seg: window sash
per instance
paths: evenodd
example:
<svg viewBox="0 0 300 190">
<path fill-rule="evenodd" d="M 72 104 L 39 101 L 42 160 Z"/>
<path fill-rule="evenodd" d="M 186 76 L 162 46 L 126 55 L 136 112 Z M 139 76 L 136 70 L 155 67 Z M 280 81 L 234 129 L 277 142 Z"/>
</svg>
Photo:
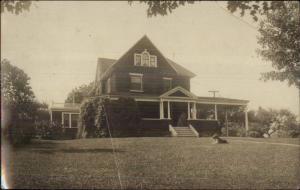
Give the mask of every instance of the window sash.
<svg viewBox="0 0 300 190">
<path fill-rule="evenodd" d="M 157 57 L 155 56 L 150 56 L 150 66 L 153 67 L 157 67 Z"/>
<path fill-rule="evenodd" d="M 141 56 L 140 54 L 135 54 L 135 60 L 134 64 L 137 66 L 141 66 L 141 61 L 142 63 Z"/>
<path fill-rule="evenodd" d="M 130 90 L 134 90 L 141 91 L 143 90 L 142 81 L 142 76 L 136 75 L 131 75 L 130 78 L 131 76 L 130 81 L 131 81 Z"/>
<path fill-rule="evenodd" d="M 137 66 L 153 67 L 157 67 L 157 56 L 153 55 L 151 55 L 146 50 L 140 54 L 135 53 L 134 56 L 134 65 Z"/>
</svg>

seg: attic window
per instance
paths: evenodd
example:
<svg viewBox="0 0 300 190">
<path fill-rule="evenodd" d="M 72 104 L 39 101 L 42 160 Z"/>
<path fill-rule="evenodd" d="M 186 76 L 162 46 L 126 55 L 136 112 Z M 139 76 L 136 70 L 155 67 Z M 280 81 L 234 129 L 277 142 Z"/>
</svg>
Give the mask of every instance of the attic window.
<svg viewBox="0 0 300 190">
<path fill-rule="evenodd" d="M 136 66 L 153 67 L 157 67 L 157 57 L 154 55 L 150 55 L 148 51 L 146 49 L 140 54 L 134 54 L 134 65 Z"/>
</svg>

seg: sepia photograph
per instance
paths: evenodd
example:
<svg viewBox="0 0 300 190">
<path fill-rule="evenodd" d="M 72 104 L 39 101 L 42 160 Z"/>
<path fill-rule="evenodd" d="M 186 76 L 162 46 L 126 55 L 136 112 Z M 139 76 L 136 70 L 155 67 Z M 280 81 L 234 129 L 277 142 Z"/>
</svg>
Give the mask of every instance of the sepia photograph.
<svg viewBox="0 0 300 190">
<path fill-rule="evenodd" d="M 190 1 L 186 0 L 154 1 L 109 1 L 1 0 L 1 189 L 201 189 L 300 189 L 300 1 Z"/>
</svg>

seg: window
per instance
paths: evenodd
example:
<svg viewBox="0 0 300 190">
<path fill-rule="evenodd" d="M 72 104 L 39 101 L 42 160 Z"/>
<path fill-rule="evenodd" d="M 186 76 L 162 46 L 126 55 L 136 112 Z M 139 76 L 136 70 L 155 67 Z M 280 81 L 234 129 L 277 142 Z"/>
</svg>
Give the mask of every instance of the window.
<svg viewBox="0 0 300 190">
<path fill-rule="evenodd" d="M 135 54 L 135 60 L 134 65 L 139 66 L 141 66 L 141 61 L 142 63 L 141 59 L 141 55 L 139 54 Z"/>
<path fill-rule="evenodd" d="M 148 66 L 150 66 L 149 61 L 149 57 L 150 57 L 148 52 L 143 52 L 142 57 L 142 66 L 150 67 Z"/>
<path fill-rule="evenodd" d="M 143 75 L 141 74 L 134 73 L 130 73 L 130 80 L 131 82 L 130 87 L 130 91 L 141 92 L 143 91 L 142 78 Z"/>
<path fill-rule="evenodd" d="M 148 51 L 146 49 L 140 54 L 134 54 L 134 65 L 136 66 L 153 67 L 157 67 L 157 57 L 154 55 L 150 55 Z"/>
<path fill-rule="evenodd" d="M 156 62 L 157 57 L 152 55 L 150 57 L 150 67 L 157 67 L 157 60 Z"/>
<path fill-rule="evenodd" d="M 79 114 L 77 113 L 73 113 L 63 112 L 62 115 L 62 120 L 63 124 L 62 122 L 64 128 L 78 128 L 78 124 Z"/>
<path fill-rule="evenodd" d="M 163 83 L 164 87 L 163 85 L 164 91 L 167 91 L 171 89 L 172 87 L 172 78 L 170 78 L 164 77 L 163 79 Z"/>
</svg>

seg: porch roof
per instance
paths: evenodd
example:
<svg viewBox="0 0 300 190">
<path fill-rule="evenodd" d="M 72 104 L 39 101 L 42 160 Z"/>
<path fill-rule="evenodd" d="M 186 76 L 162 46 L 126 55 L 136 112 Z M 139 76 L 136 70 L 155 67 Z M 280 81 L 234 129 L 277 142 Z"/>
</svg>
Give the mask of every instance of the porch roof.
<svg viewBox="0 0 300 190">
<path fill-rule="evenodd" d="M 79 112 L 80 108 L 80 104 L 74 103 L 52 103 L 49 108 L 52 111 L 68 111 Z"/>
<path fill-rule="evenodd" d="M 218 104 L 222 104 L 227 105 L 225 104 L 232 105 L 247 105 L 249 102 L 249 100 L 234 99 L 230 98 L 216 97 L 198 97 L 198 99 L 199 103 L 203 103 L 203 104 L 207 103 L 210 104 L 208 103 Z"/>
<path fill-rule="evenodd" d="M 195 102 L 201 104 L 214 104 L 225 105 L 229 105 L 246 106 L 249 102 L 248 100 L 234 99 L 230 98 L 216 97 L 190 97 L 185 97 L 167 96 L 163 96 L 165 97 L 159 96 L 153 96 L 144 94 L 128 93 L 118 93 L 120 94 L 116 94 L 104 95 L 103 97 L 115 98 L 124 97 L 130 97 L 135 99 L 138 101 L 153 101 L 158 102 L 161 100 L 165 101 L 188 102 Z"/>
</svg>

